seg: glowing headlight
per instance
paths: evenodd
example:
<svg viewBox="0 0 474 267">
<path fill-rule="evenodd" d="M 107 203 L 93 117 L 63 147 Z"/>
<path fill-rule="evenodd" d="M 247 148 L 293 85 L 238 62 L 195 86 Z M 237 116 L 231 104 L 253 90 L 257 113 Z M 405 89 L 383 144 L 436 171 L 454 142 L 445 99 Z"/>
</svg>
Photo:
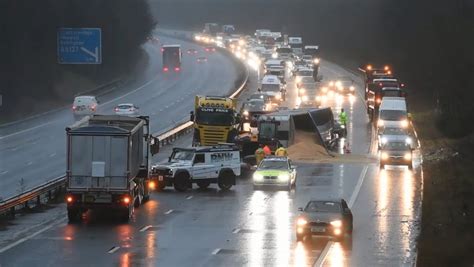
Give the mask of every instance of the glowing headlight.
<svg viewBox="0 0 474 267">
<path fill-rule="evenodd" d="M 314 64 L 319 64 L 320 63 L 320 59 L 317 58 L 313 60 Z"/>
<path fill-rule="evenodd" d="M 278 175 L 278 179 L 284 181 L 288 181 L 289 179 L 289 174 L 285 173 L 287 174 L 282 174 Z"/>
<path fill-rule="evenodd" d="M 407 153 L 404 155 L 404 159 L 407 160 L 411 160 L 412 158 L 412 157 L 411 153 Z"/>
<path fill-rule="evenodd" d="M 381 154 L 381 159 L 383 160 L 387 160 L 389 157 L 388 153 L 384 152 L 382 153 Z"/>
<path fill-rule="evenodd" d="M 377 123 L 377 124 L 379 127 L 384 126 L 384 121 L 379 119 Z"/>
<path fill-rule="evenodd" d="M 281 96 L 282 95 L 279 94 L 275 95 L 275 98 L 278 100 L 282 99 L 281 98 Z"/>
<path fill-rule="evenodd" d="M 407 144 L 411 145 L 412 143 L 412 139 L 408 137 L 408 138 L 405 139 L 406 144 Z"/>
<path fill-rule="evenodd" d="M 408 120 L 402 120 L 401 122 L 401 126 L 404 128 L 408 127 Z"/>
<path fill-rule="evenodd" d="M 321 100 L 321 96 L 316 96 L 315 99 L 316 101 L 320 102 Z"/>
<path fill-rule="evenodd" d="M 253 178 L 254 181 L 262 181 L 263 179 L 263 175 L 258 173 L 254 173 Z"/>
<path fill-rule="evenodd" d="M 387 143 L 387 138 L 386 137 L 382 137 L 381 140 L 382 145 L 383 144 Z"/>
<path fill-rule="evenodd" d="M 278 56 L 278 54 L 277 53 L 273 53 L 272 56 L 272 58 L 276 59 Z"/>
<path fill-rule="evenodd" d="M 322 87 L 322 91 L 323 93 L 327 93 L 328 92 L 328 88 L 326 87 Z"/>
<path fill-rule="evenodd" d="M 330 81 L 329 84 L 329 86 L 332 86 L 330 87 L 334 86 L 334 82 L 332 81 Z"/>
<path fill-rule="evenodd" d="M 302 101 L 308 101 L 308 95 L 307 97 L 306 95 L 302 97 Z"/>
<path fill-rule="evenodd" d="M 243 46 L 244 44 L 245 46 L 245 41 L 243 40 L 239 40 L 239 45 Z"/>
<path fill-rule="evenodd" d="M 243 110 L 243 115 L 246 116 L 250 115 L 249 114 L 249 113 L 246 109 L 244 112 Z"/>
<path fill-rule="evenodd" d="M 342 84 L 340 81 L 336 81 L 335 85 L 337 86 L 335 87 L 341 87 L 342 85 Z"/>
<path fill-rule="evenodd" d="M 306 92 L 305 88 L 301 88 L 300 90 L 299 88 L 299 93 L 302 94 L 304 94 Z"/>
<path fill-rule="evenodd" d="M 337 227 L 338 228 L 342 226 L 342 221 L 340 220 L 334 220 L 336 221 L 331 221 L 330 223 L 333 227 Z"/>
<path fill-rule="evenodd" d="M 355 89 L 355 87 L 353 86 L 351 86 L 349 87 L 350 91 L 354 91 Z"/>
<path fill-rule="evenodd" d="M 295 83 L 300 83 L 302 79 L 299 75 L 298 77 L 296 77 L 295 81 L 297 82 Z"/>
<path fill-rule="evenodd" d="M 300 226 L 306 225 L 308 223 L 306 219 L 302 218 L 299 218 L 297 221 L 297 225 Z"/>
</svg>

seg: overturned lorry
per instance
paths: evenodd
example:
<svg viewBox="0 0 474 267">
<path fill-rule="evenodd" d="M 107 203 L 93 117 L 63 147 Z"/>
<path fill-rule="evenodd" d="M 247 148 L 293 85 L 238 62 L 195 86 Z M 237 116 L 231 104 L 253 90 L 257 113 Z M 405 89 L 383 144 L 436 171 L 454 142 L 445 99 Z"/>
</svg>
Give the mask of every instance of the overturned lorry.
<svg viewBox="0 0 474 267">
<path fill-rule="evenodd" d="M 150 134 L 149 118 L 146 116 L 132 117 L 113 115 L 93 115 L 84 118 L 66 129 L 67 137 L 67 145 L 66 196 L 68 219 L 72 222 L 80 219 L 83 212 L 89 209 L 101 209 L 116 212 L 125 222 L 132 216 L 134 209 L 149 198 L 151 157 L 159 151 L 159 140 Z"/>
<path fill-rule="evenodd" d="M 323 108 L 319 109 L 311 108 L 303 109 L 283 110 L 276 112 L 261 115 L 253 125 L 256 130 L 245 133 L 240 135 L 236 142 L 241 148 L 243 158 L 254 154 L 255 150 L 261 145 L 268 145 L 274 151 L 278 146 L 282 146 L 288 148 L 300 140 L 302 136 L 307 136 L 308 134 L 312 136 L 311 142 L 316 143 L 326 150 L 329 144 L 339 135 L 337 125 L 334 120 L 333 114 L 331 108 Z"/>
</svg>

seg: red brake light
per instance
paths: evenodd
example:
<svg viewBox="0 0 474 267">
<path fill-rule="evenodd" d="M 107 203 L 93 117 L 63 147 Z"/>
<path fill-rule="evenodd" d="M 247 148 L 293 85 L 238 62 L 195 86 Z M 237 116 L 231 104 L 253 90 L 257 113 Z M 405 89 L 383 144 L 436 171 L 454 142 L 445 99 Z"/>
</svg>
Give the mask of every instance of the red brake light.
<svg viewBox="0 0 474 267">
<path fill-rule="evenodd" d="M 119 108 L 117 106 L 114 110 L 116 111 L 114 112 L 118 112 L 119 110 Z"/>
<path fill-rule="evenodd" d="M 123 198 L 123 202 L 126 204 L 129 204 L 130 202 L 130 197 L 126 196 Z"/>
<path fill-rule="evenodd" d="M 177 72 L 181 71 L 180 70 L 180 68 L 178 67 L 176 67 L 173 69 Z"/>
<path fill-rule="evenodd" d="M 168 72 L 169 70 L 169 68 L 168 67 L 164 67 L 163 70 L 164 72 Z"/>
<path fill-rule="evenodd" d="M 383 86 L 383 84 L 381 83 L 379 83 L 379 86 Z"/>
<path fill-rule="evenodd" d="M 67 195 L 66 200 L 68 203 L 72 203 L 73 201 L 74 200 L 72 196 L 68 196 Z"/>
<path fill-rule="evenodd" d="M 161 48 L 161 52 L 164 52 L 164 48 Z"/>
<path fill-rule="evenodd" d="M 76 110 L 76 106 L 73 106 L 72 109 L 75 110 Z"/>
</svg>

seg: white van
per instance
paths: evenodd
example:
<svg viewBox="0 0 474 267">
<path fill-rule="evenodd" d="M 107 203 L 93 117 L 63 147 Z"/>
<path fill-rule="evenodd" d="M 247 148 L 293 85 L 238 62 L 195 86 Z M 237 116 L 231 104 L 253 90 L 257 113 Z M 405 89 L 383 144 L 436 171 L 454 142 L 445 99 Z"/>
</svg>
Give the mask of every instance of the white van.
<svg viewBox="0 0 474 267">
<path fill-rule="evenodd" d="M 76 96 L 74 100 L 72 108 L 73 113 L 75 118 L 78 119 L 84 116 L 91 115 L 95 114 L 98 106 L 98 102 L 96 98 L 93 96 Z"/>
<path fill-rule="evenodd" d="M 286 92 L 284 84 L 280 81 L 279 77 L 275 75 L 265 75 L 262 80 L 260 89 L 261 93 L 268 95 L 272 102 L 281 101 L 285 100 L 285 94 Z"/>
<path fill-rule="evenodd" d="M 409 121 L 407 109 L 406 99 L 403 97 L 384 97 L 380 105 L 379 109 L 377 125 L 377 129 L 384 127 L 392 127 L 407 128 L 409 125 Z"/>
</svg>

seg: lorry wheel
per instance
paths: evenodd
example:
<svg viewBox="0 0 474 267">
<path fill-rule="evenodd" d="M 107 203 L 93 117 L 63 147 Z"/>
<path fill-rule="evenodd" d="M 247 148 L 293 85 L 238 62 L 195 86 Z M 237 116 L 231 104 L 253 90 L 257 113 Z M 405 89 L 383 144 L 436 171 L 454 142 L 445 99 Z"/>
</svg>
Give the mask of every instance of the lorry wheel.
<svg viewBox="0 0 474 267">
<path fill-rule="evenodd" d="M 189 175 L 185 173 L 181 173 L 177 175 L 174 180 L 174 187 L 176 191 L 183 192 L 187 191 L 189 183 Z"/>
<path fill-rule="evenodd" d="M 74 223 L 80 221 L 80 218 L 81 214 L 80 210 L 76 209 L 68 209 L 67 212 L 68 219 L 69 223 Z"/>
<path fill-rule="evenodd" d="M 232 182 L 235 178 L 235 176 L 233 173 L 229 172 L 223 172 L 218 179 L 218 185 L 220 189 L 225 190 L 229 190 L 232 186 Z"/>
<path fill-rule="evenodd" d="M 210 181 L 205 180 L 203 181 L 198 181 L 196 182 L 200 189 L 205 189 L 209 187 L 210 183 Z"/>
</svg>

